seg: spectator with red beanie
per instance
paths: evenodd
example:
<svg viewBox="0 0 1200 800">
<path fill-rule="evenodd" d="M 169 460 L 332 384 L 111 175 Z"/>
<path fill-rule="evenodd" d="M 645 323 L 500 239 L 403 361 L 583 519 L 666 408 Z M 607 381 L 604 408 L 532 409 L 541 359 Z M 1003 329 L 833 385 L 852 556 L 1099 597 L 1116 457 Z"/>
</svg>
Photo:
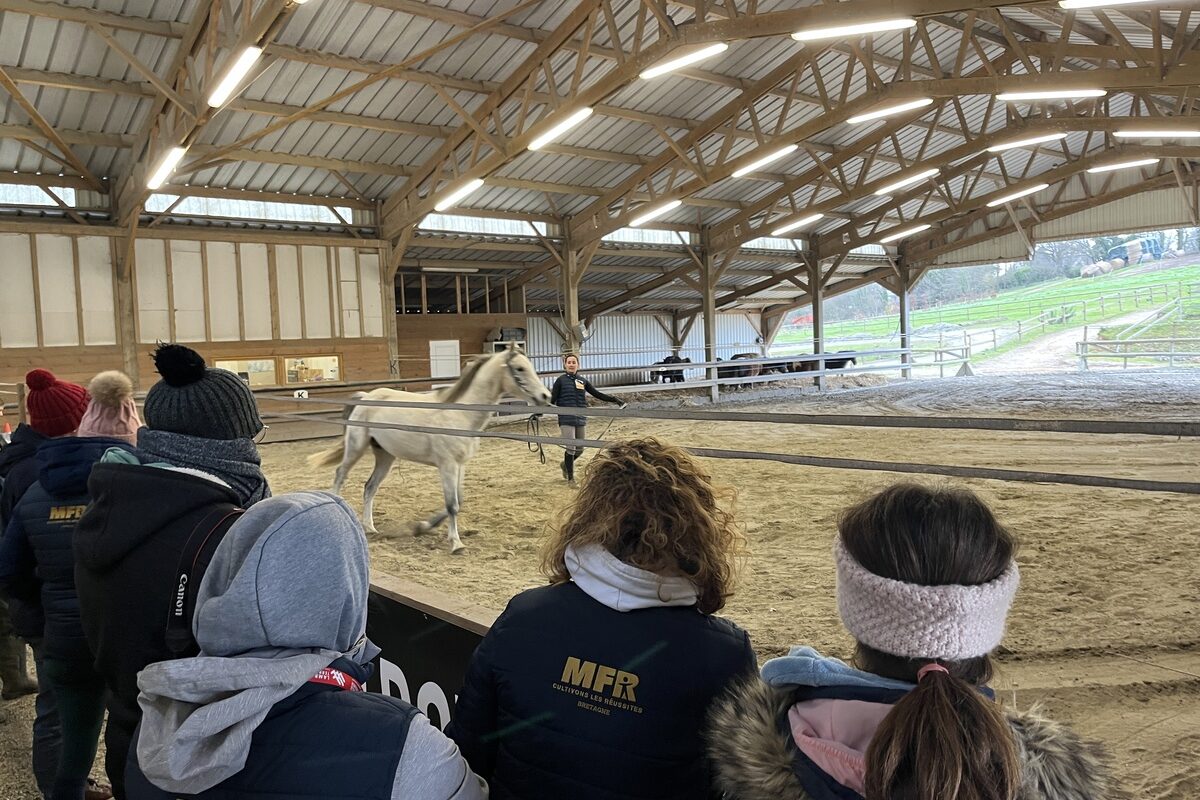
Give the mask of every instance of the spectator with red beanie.
<svg viewBox="0 0 1200 800">
<path fill-rule="evenodd" d="M 26 397 L 27 423 L 21 423 L 13 433 L 11 443 L 0 451 L 0 480 L 4 481 L 0 495 L 0 533 L 6 528 L 20 499 L 38 479 L 38 465 L 35 456 L 41 445 L 53 439 L 73 434 L 77 429 L 89 403 L 89 394 L 83 386 L 58 380 L 48 369 L 34 369 L 27 373 L 25 380 L 28 390 Z M 38 787 L 44 796 L 50 795 L 57 767 L 60 735 L 57 709 L 52 692 L 47 682 L 35 683 L 27 675 L 25 642 L 32 647 L 40 679 L 44 620 L 40 604 L 13 600 L 0 603 L 0 678 L 3 682 L 2 698 L 10 699 L 37 692 L 33 730 L 33 770 Z"/>
</svg>

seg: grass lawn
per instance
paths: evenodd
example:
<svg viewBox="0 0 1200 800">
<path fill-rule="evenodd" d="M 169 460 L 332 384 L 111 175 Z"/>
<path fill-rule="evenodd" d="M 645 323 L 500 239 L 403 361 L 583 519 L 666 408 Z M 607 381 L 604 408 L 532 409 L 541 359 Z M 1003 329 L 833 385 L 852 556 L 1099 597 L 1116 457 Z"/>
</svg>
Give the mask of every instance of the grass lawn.
<svg viewBox="0 0 1200 800">
<path fill-rule="evenodd" d="M 1016 322 L 1035 318 L 1043 311 L 1056 309 L 1067 303 L 1090 299 L 1087 323 L 1166 303 L 1167 295 L 1175 297 L 1181 284 L 1186 295 L 1190 283 L 1200 283 L 1200 263 L 1154 271 L 1131 274 L 1129 269 L 1090 279 L 1064 279 L 1003 292 L 990 299 L 914 311 L 912 315 L 913 331 L 940 323 L 974 328 L 1015 326 Z M 898 323 L 896 315 L 869 319 L 826 323 L 825 336 L 833 341 L 845 337 L 862 337 L 865 345 L 871 338 L 883 340 L 895 335 Z M 776 347 L 811 342 L 811 326 L 784 328 L 776 338 Z M 1159 287 L 1152 301 L 1144 293 L 1135 306 L 1131 290 Z M 1115 298 L 1121 291 L 1127 294 L 1118 306 Z M 1077 315 L 1070 324 L 1084 324 L 1084 320 Z M 1098 299 L 1101 295 L 1107 297 L 1102 311 Z M 1063 326 L 1047 326 L 1047 334 Z M 1194 296 L 1200 296 L 1200 287 L 1196 287 Z"/>
</svg>

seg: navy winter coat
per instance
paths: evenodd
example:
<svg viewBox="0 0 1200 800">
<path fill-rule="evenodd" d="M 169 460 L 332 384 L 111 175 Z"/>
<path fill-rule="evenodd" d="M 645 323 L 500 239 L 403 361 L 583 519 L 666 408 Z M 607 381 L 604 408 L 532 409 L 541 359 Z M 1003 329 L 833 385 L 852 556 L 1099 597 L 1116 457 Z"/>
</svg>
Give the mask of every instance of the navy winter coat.
<svg viewBox="0 0 1200 800">
<path fill-rule="evenodd" d="M 455 740 L 475 772 L 489 782 L 492 800 L 562 798 L 573 800 L 702 800 L 712 793 L 702 734 L 709 705 L 736 680 L 756 671 L 755 657 L 747 634 L 728 620 L 698 612 L 694 606 L 658 607 L 621 612 L 599 603 L 572 582 L 525 591 L 514 598 L 474 654 L 447 733 Z"/>
<path fill-rule="evenodd" d="M 0 449 L 0 535 L 4 532 L 14 509 L 23 495 L 37 480 L 37 465 L 34 457 L 39 447 L 50 439 L 22 422 L 14 431 L 9 444 Z M 14 633 L 23 639 L 36 639 L 41 637 L 44 625 L 44 620 L 39 598 L 34 590 L 32 603 L 15 598 L 9 598 L 8 609 Z"/>
<path fill-rule="evenodd" d="M 0 546 L 0 591 L 22 602 L 41 605 L 44 612 L 44 630 L 37 633 L 44 638 L 45 655 L 54 659 L 93 662 L 81 623 L 79 599 L 75 587 L 72 539 L 75 528 L 90 500 L 87 488 L 88 477 L 93 466 L 108 449 L 115 447 L 129 449 L 128 445 L 117 439 L 66 437 L 47 441 L 40 446 L 34 458 L 38 468 L 38 480 L 24 494 L 16 506 Z"/>
<path fill-rule="evenodd" d="M 419 713 L 413 706 L 397 698 L 363 692 L 339 691 L 336 687 L 309 683 L 273 706 L 262 724 L 254 732 L 244 769 L 209 790 L 185 797 L 207 800 L 248 800 L 268 797 L 313 800 L 390 800 L 393 796 L 393 784 L 411 724 Z M 159 790 L 142 774 L 134 747 L 130 748 L 125 776 L 127 800 L 176 800 L 180 794 Z M 330 665 L 364 682 L 369 670 L 344 658 Z"/>
<path fill-rule="evenodd" d="M 604 402 L 620 404 L 621 400 L 598 390 L 582 375 L 565 373 L 556 379 L 551 391 L 551 404 L 562 407 L 587 408 L 587 393 Z M 558 415 L 558 424 L 564 426 L 582 426 L 586 424 L 587 417 L 565 415 Z"/>
</svg>

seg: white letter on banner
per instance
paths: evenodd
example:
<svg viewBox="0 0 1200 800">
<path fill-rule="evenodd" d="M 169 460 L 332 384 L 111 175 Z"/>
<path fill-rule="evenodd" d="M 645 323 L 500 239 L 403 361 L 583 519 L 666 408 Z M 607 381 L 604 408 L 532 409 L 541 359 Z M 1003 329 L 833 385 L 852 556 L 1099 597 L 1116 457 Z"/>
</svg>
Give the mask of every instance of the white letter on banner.
<svg viewBox="0 0 1200 800">
<path fill-rule="evenodd" d="M 439 727 L 444 730 L 450 719 L 450 711 L 447 699 L 440 686 L 432 682 L 427 682 L 419 690 L 416 706 L 428 715 L 428 710 L 431 706 L 437 708 Z"/>
<path fill-rule="evenodd" d="M 406 678 L 400 667 L 386 659 L 381 657 L 379 663 L 381 693 L 386 695 L 399 697 L 406 702 L 410 702 L 410 694 Z M 391 687 L 395 687 L 397 691 L 393 692 Z"/>
</svg>

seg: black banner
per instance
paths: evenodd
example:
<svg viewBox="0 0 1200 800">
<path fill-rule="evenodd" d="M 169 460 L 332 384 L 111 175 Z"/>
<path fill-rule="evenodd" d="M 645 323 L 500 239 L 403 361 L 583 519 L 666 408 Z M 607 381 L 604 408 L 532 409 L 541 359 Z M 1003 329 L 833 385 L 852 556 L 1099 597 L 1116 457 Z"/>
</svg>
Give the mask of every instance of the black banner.
<svg viewBox="0 0 1200 800">
<path fill-rule="evenodd" d="M 372 591 L 369 600 L 367 634 L 371 641 L 382 649 L 382 654 L 376 659 L 374 672 L 367 686 L 368 690 L 399 697 L 413 704 L 441 729 L 446 727 L 471 656 L 482 637 L 478 634 Z"/>
</svg>

